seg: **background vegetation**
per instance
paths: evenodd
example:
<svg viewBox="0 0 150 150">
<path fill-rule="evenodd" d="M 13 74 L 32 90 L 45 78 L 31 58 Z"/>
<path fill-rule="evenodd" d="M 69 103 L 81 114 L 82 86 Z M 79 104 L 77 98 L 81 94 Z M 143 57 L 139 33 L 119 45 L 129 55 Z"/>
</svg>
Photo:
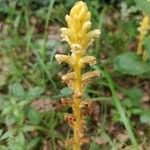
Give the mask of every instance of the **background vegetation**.
<svg viewBox="0 0 150 150">
<path fill-rule="evenodd" d="M 64 142 L 72 133 L 72 131 L 64 120 L 64 114 L 71 111 L 68 107 L 63 107 L 60 101 L 61 97 L 68 97 L 72 92 L 66 85 L 61 83 L 61 75 L 68 70 L 66 65 L 58 65 L 54 57 L 56 53 L 68 53 L 69 46 L 61 41 L 60 34 L 60 27 L 66 26 L 65 20 L 65 16 L 76 1 L 77 0 L 0 0 L 0 150 L 64 150 Z M 96 41 L 94 45 L 89 49 L 88 53 L 96 57 L 98 62 L 93 68 L 101 72 L 101 77 L 95 80 L 86 88 L 85 97 L 90 100 L 93 100 L 93 112 L 87 119 L 87 133 L 92 142 L 82 147 L 86 150 L 139 150 L 149 150 L 150 144 L 150 57 L 147 62 L 143 62 L 141 57 L 136 55 L 138 30 L 139 24 L 143 16 L 143 11 L 150 15 L 148 2 L 137 0 L 121 0 L 85 0 L 92 14 L 92 18 L 93 28 L 99 28 L 101 31 L 101 36 Z M 150 55 L 150 38 L 148 35 L 145 39 L 144 45 Z"/>
</svg>

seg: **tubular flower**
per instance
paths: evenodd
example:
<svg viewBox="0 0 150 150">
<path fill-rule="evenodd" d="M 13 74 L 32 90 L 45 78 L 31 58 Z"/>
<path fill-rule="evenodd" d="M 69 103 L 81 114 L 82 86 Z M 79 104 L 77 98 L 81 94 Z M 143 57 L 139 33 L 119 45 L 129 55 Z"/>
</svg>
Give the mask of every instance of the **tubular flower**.
<svg viewBox="0 0 150 150">
<path fill-rule="evenodd" d="M 140 28 L 139 26 L 138 30 L 140 34 L 138 38 L 139 42 L 138 44 L 137 53 L 138 55 L 142 55 L 143 56 L 143 60 L 146 61 L 148 57 L 147 51 L 145 50 L 143 50 L 143 43 L 144 39 L 150 28 L 150 17 L 147 15 L 145 13 L 143 19 L 140 23 Z"/>
<path fill-rule="evenodd" d="M 87 56 L 86 53 L 87 48 L 91 45 L 94 40 L 94 37 L 98 37 L 100 34 L 100 30 L 96 29 L 97 30 L 90 31 L 91 25 L 91 20 L 90 22 L 91 14 L 88 10 L 88 9 L 85 2 L 80 1 L 75 4 L 75 5 L 71 10 L 69 15 L 66 15 L 67 28 L 65 27 L 61 28 L 61 32 L 62 40 L 66 41 L 70 46 L 71 50 L 71 54 L 70 55 L 66 55 L 56 54 L 55 57 L 59 64 L 63 62 L 67 63 L 70 67 L 70 71 L 66 74 L 62 76 L 62 81 L 66 83 L 73 91 L 73 93 L 72 98 L 68 99 L 62 99 L 63 106 L 64 105 L 71 106 L 72 108 L 73 114 L 67 115 L 65 115 L 65 120 L 69 122 L 67 123 L 73 128 L 74 134 L 73 138 L 67 142 L 73 145 L 73 150 L 80 150 L 80 146 L 85 143 L 86 143 L 90 140 L 84 136 L 85 123 L 84 119 L 86 115 L 88 115 L 91 111 L 91 105 L 88 101 L 84 100 L 83 95 L 84 89 L 87 84 L 90 80 L 91 78 L 99 76 L 101 74 L 97 71 L 88 72 L 83 74 L 82 75 L 82 70 L 87 64 L 92 65 L 96 64 L 96 58 L 93 56 Z"/>
</svg>

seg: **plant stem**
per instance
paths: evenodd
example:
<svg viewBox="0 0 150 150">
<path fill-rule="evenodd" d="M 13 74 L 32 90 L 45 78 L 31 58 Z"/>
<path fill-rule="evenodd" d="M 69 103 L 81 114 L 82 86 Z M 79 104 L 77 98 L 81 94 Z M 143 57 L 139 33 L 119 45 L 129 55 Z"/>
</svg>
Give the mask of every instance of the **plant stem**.
<svg viewBox="0 0 150 150">
<path fill-rule="evenodd" d="M 73 150 L 80 150 L 80 142 L 81 126 L 81 120 L 82 122 L 81 113 L 80 106 L 81 100 L 80 95 L 81 97 L 81 81 L 82 83 L 81 78 L 81 67 L 79 65 L 79 61 L 81 57 L 81 55 L 80 54 L 76 54 L 75 53 L 76 57 L 74 68 L 75 75 L 74 88 L 73 104 L 73 112 L 75 117 L 74 128 L 74 139 Z"/>
<path fill-rule="evenodd" d="M 80 150 L 80 137 L 79 136 L 81 128 L 81 111 L 79 107 L 81 100 L 80 98 L 74 98 L 74 109 L 73 107 L 74 111 L 74 115 L 76 116 L 76 120 L 74 126 L 74 141 L 73 150 Z"/>
</svg>

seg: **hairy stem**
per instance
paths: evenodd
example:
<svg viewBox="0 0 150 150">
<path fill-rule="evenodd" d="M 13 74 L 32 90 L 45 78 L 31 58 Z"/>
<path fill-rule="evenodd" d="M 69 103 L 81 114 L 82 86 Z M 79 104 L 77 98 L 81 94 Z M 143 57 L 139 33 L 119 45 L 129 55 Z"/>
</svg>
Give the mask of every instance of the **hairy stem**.
<svg viewBox="0 0 150 150">
<path fill-rule="evenodd" d="M 76 78 L 75 82 L 74 80 L 74 86 L 75 84 L 74 89 L 73 104 L 73 112 L 76 119 L 74 125 L 74 141 L 73 150 L 80 150 L 80 142 L 81 126 L 81 119 L 82 121 L 81 114 L 80 106 L 81 100 L 80 96 L 81 94 L 81 81 L 82 83 L 81 78 L 81 67 L 79 65 L 79 61 L 81 57 L 81 55 L 80 54 L 76 54 L 76 62 L 74 66 L 74 70 Z"/>
<path fill-rule="evenodd" d="M 74 111 L 74 115 L 76 116 L 76 120 L 74 126 L 74 143 L 73 150 L 80 150 L 80 134 L 79 136 L 81 129 L 81 111 L 79 107 L 81 100 L 80 98 L 75 98 L 74 101 L 74 109 L 73 107 Z"/>
</svg>

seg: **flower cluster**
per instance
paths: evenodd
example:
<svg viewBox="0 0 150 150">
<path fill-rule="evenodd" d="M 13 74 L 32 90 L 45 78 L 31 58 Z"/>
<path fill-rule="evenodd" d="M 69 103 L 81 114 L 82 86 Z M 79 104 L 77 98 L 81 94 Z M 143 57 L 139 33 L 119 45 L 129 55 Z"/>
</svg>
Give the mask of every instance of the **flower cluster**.
<svg viewBox="0 0 150 150">
<path fill-rule="evenodd" d="M 91 101 L 90 103 L 87 101 L 83 99 L 83 94 L 85 87 L 90 79 L 92 78 L 100 75 L 101 74 L 97 71 L 88 72 L 83 74 L 82 73 L 83 68 L 87 65 L 92 65 L 96 64 L 96 58 L 93 56 L 87 56 L 86 53 L 88 47 L 93 43 L 94 39 L 94 37 L 98 37 L 100 35 L 100 31 L 98 29 L 91 31 L 90 32 L 91 24 L 91 13 L 89 12 L 87 7 L 85 3 L 79 0 L 71 10 L 69 15 L 66 15 L 67 28 L 65 27 L 61 28 L 61 32 L 62 40 L 67 42 L 69 45 L 71 50 L 71 54 L 69 55 L 56 54 L 55 57 L 59 64 L 63 62 L 67 63 L 70 67 L 70 69 L 67 74 L 63 75 L 62 77 L 62 81 L 66 83 L 73 91 L 73 94 L 71 99 L 62 99 L 62 103 L 65 105 L 71 106 L 73 111 L 73 114 L 66 115 L 65 118 L 73 129 L 74 133 L 74 137 L 70 140 L 70 142 L 73 146 L 73 150 L 80 150 L 80 146 L 84 143 L 88 142 L 88 140 L 84 135 L 85 123 L 84 119 L 86 115 L 88 115 L 91 111 Z"/>
<path fill-rule="evenodd" d="M 89 30 L 91 27 L 91 20 L 90 22 L 91 17 L 91 13 L 89 12 L 87 7 L 85 3 L 81 1 L 79 1 L 72 9 L 71 8 L 70 15 L 66 15 L 66 20 L 68 28 L 65 28 L 65 27 L 61 29 L 62 33 L 62 37 L 64 41 L 68 41 L 66 42 L 70 45 L 72 52 L 78 53 L 76 52 L 82 53 L 80 52 L 85 52 L 86 49 L 92 44 L 93 40 L 93 38 L 99 36 L 100 32 L 101 31 L 97 30 L 89 31 Z"/>
<path fill-rule="evenodd" d="M 143 59 L 145 62 L 148 58 L 148 55 L 146 50 L 143 50 L 143 43 L 144 39 L 150 28 L 150 17 L 147 15 L 145 13 L 143 19 L 140 23 L 140 28 L 139 26 L 138 30 L 140 33 L 139 38 L 138 36 L 139 41 L 137 50 L 137 54 L 139 55 L 143 55 Z"/>
</svg>

